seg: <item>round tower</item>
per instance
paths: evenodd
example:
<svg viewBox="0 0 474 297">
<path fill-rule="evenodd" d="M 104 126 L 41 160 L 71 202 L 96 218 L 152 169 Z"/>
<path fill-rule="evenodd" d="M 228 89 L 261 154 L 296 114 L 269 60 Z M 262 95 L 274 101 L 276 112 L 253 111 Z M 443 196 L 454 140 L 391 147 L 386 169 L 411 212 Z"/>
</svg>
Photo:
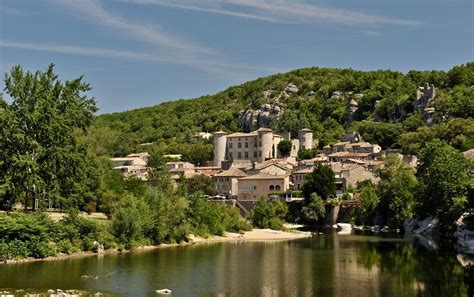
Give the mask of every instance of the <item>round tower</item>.
<svg viewBox="0 0 474 297">
<path fill-rule="evenodd" d="M 219 131 L 214 133 L 213 132 L 214 144 L 214 166 L 219 167 L 221 167 L 222 161 L 224 161 L 226 156 L 227 132 Z"/>
<path fill-rule="evenodd" d="M 261 128 L 257 130 L 258 136 L 259 145 L 258 148 L 258 162 L 262 162 L 266 159 L 268 158 L 272 158 L 273 142 L 273 133 L 271 129 L 267 128 Z"/>
<path fill-rule="evenodd" d="M 299 130 L 299 137 L 300 149 L 303 150 L 308 150 L 313 148 L 313 135 L 312 130 L 306 128 Z"/>
</svg>

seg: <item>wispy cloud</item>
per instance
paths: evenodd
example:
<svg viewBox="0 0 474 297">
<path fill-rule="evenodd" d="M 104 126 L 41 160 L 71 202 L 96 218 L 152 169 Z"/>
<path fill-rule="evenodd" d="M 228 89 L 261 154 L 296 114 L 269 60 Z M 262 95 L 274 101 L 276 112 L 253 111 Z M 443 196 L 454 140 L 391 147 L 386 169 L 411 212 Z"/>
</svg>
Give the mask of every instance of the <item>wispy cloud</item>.
<svg viewBox="0 0 474 297">
<path fill-rule="evenodd" d="M 360 33 L 365 35 L 372 36 L 381 36 L 384 34 L 381 32 L 369 30 L 363 30 L 361 31 L 360 32 Z"/>
<path fill-rule="evenodd" d="M 29 13 L 29 12 L 22 10 L 10 7 L 5 6 L 0 3 L 0 14 L 13 15 L 19 16 L 20 15 L 28 15 Z"/>
<path fill-rule="evenodd" d="M 247 13 L 228 10 L 213 6 L 209 6 L 209 3 L 197 2 L 199 3 L 184 2 L 180 3 L 179 1 L 143 0 L 124 0 L 120 2 L 126 2 L 138 4 L 151 4 L 180 9 L 184 10 L 188 10 L 213 13 L 249 19 L 253 19 L 263 21 L 279 23 L 293 23 L 295 22 L 285 21 L 277 18 Z"/>
<path fill-rule="evenodd" d="M 192 57 L 181 56 L 177 55 L 160 55 L 149 53 L 121 50 L 103 48 L 78 46 L 48 43 L 35 43 L 21 42 L 6 40 L 0 40 L 0 48 L 11 48 L 47 52 L 88 56 L 134 60 L 158 63 L 184 65 L 184 66 L 195 67 L 210 72 L 231 74 L 230 70 L 238 71 L 249 70 L 257 70 L 271 72 L 278 70 L 277 68 L 267 68 L 242 64 L 238 64 L 212 59 L 203 59 L 197 60 Z"/>
<path fill-rule="evenodd" d="M 359 24 L 364 25 L 385 24 L 409 26 L 421 25 L 419 21 L 408 20 L 371 14 L 349 10 L 338 9 L 312 4 L 298 0 L 119 0 L 117 1 L 139 4 L 159 5 L 181 9 L 200 11 L 258 20 L 281 23 L 320 23 L 325 22 L 349 25 Z"/>
<path fill-rule="evenodd" d="M 82 0 L 78 1 L 60 0 L 51 0 L 52 2 L 67 8 L 73 11 L 75 16 L 85 19 L 90 22 L 112 29 L 121 34 L 125 34 L 129 37 L 138 41 L 163 47 L 185 51 L 190 53 L 205 54 L 214 54 L 215 51 L 207 47 L 199 45 L 176 36 L 166 33 L 161 29 L 149 24 L 144 24 L 130 21 L 115 13 L 106 10 L 102 3 L 96 0 Z"/>
</svg>

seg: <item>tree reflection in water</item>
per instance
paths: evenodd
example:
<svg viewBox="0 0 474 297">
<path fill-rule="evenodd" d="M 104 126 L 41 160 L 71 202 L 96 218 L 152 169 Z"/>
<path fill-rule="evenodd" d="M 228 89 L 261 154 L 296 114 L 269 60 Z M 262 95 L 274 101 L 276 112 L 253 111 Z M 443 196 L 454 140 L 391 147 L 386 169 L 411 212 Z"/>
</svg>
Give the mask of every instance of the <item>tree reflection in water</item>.
<svg viewBox="0 0 474 297">
<path fill-rule="evenodd" d="M 369 270 L 376 268 L 380 269 L 380 277 L 382 282 L 384 282 L 382 296 L 391 295 L 395 292 L 404 296 L 412 296 L 416 291 L 416 296 L 472 296 L 472 292 L 473 288 L 468 288 L 469 280 L 472 280 L 472 268 L 469 270 L 462 267 L 456 258 L 456 254 L 452 247 L 442 247 L 438 250 L 428 250 L 424 247 L 407 241 L 391 242 L 389 244 L 385 242 L 373 242 L 367 241 L 360 243 L 366 245 L 360 251 L 358 260 L 358 264 Z"/>
</svg>

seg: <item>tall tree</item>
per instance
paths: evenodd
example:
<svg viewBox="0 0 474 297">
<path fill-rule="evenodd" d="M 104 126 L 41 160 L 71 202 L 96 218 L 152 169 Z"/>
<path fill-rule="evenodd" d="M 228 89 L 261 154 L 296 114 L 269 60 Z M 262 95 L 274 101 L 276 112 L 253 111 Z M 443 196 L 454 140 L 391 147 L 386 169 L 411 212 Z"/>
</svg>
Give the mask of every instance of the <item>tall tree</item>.
<svg viewBox="0 0 474 297">
<path fill-rule="evenodd" d="M 403 222 L 413 215 L 415 200 L 415 192 L 417 188 L 417 182 L 414 169 L 409 167 L 400 160 L 397 155 L 393 155 L 388 156 L 384 167 L 378 173 L 381 179 L 377 186 L 377 191 L 380 201 L 378 208 L 378 212 L 387 223 L 392 226 L 398 228 L 403 226 Z"/>
<path fill-rule="evenodd" d="M 331 196 L 335 196 L 336 190 L 335 177 L 334 173 L 330 167 L 319 164 L 315 167 L 313 172 L 309 174 L 303 186 L 303 196 L 307 199 L 311 199 L 311 194 L 316 193 L 321 199 L 325 200 L 331 197 Z"/>
<path fill-rule="evenodd" d="M 290 156 L 292 145 L 291 141 L 285 139 L 285 140 L 280 141 L 278 144 L 278 151 L 281 157 L 286 157 Z"/>
<path fill-rule="evenodd" d="M 420 164 L 417 169 L 417 173 L 419 184 L 419 190 L 417 194 L 417 206 L 418 212 L 422 215 L 431 215 L 440 218 L 441 228 L 447 231 L 453 226 L 453 223 L 465 209 L 468 203 L 468 198 L 469 188 L 473 180 L 473 173 L 469 168 L 469 161 L 460 153 L 452 147 L 438 139 L 428 143 L 420 152 Z"/>
<path fill-rule="evenodd" d="M 24 72 L 20 66 L 14 66 L 9 74 L 5 75 L 5 92 L 13 100 L 0 110 L 0 151 L 2 161 L 0 165 L 0 197 L 3 207 L 10 207 L 16 202 L 22 200 L 26 209 L 30 202 L 34 203 L 35 199 L 53 199 L 60 207 L 78 206 L 88 202 L 83 199 L 94 199 L 93 193 L 98 186 L 94 174 L 92 161 L 86 156 L 86 148 L 77 144 L 75 137 L 75 130 L 84 130 L 92 123 L 93 113 L 97 110 L 94 99 L 82 94 L 92 88 L 84 82 L 82 77 L 62 83 L 54 73 L 54 65 L 51 64 L 45 71 L 29 72 Z"/>
</svg>

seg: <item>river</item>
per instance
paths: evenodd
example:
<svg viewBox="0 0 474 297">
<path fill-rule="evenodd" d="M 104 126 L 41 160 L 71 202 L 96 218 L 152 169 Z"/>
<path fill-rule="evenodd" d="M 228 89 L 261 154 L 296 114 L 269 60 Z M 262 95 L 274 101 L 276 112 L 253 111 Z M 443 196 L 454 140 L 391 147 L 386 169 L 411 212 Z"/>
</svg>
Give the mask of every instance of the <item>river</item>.
<svg viewBox="0 0 474 297">
<path fill-rule="evenodd" d="M 454 252 L 431 251 L 397 236 L 345 235 L 326 234 L 298 240 L 275 242 L 216 243 L 157 249 L 145 251 L 39 262 L 0 265 L 0 289 L 14 292 L 18 289 L 26 290 L 17 295 L 29 292 L 45 292 L 49 289 L 71 289 L 82 290 L 86 295 L 97 292 L 112 296 L 158 296 L 154 290 L 168 288 L 173 291 L 172 296 L 379 296 L 468 296 L 469 274 L 459 263 Z"/>
</svg>

